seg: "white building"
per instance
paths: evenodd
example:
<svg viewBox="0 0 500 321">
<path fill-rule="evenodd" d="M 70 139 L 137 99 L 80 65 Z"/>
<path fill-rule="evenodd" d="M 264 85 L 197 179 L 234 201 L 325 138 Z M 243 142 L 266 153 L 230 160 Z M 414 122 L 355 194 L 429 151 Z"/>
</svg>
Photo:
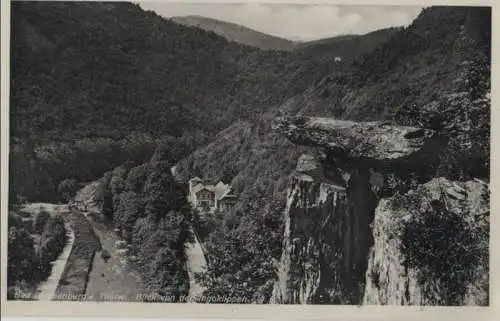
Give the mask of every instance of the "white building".
<svg viewBox="0 0 500 321">
<path fill-rule="evenodd" d="M 222 182 L 220 182 L 215 185 L 205 185 L 200 177 L 195 177 L 189 180 L 189 193 L 188 200 L 194 208 L 204 211 L 213 212 L 217 209 L 222 210 L 230 209 L 236 202 L 236 196 L 231 193 L 231 186 Z"/>
</svg>

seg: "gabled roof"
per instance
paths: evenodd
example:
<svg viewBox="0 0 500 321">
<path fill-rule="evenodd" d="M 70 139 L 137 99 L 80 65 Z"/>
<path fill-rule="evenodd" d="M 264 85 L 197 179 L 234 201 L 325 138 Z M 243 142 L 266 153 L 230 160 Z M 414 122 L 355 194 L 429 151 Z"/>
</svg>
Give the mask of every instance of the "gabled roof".
<svg viewBox="0 0 500 321">
<path fill-rule="evenodd" d="M 196 176 L 196 177 L 191 178 L 189 181 L 190 182 L 199 181 L 200 182 L 203 180 L 201 178 Z"/>
<path fill-rule="evenodd" d="M 215 185 L 205 185 L 202 183 L 200 178 L 199 182 L 192 187 L 192 193 L 195 194 L 203 190 L 206 190 L 215 194 L 215 198 L 217 199 L 221 199 L 225 198 L 236 197 L 230 193 L 232 189 L 230 188 L 232 187 L 227 184 L 226 184 L 221 181 L 219 182 Z M 190 180 L 190 182 L 194 182 L 198 181 L 199 177 L 195 177 Z"/>
<path fill-rule="evenodd" d="M 193 187 L 193 193 L 198 193 L 199 191 L 206 190 L 212 192 L 214 192 L 215 189 L 213 185 L 207 185 L 197 184 L 197 185 Z"/>
<path fill-rule="evenodd" d="M 216 198 L 218 199 L 220 198 L 228 192 L 229 192 L 231 188 L 230 187 L 229 185 L 222 183 L 224 182 L 220 182 L 215 186 L 215 190 Z"/>
<path fill-rule="evenodd" d="M 220 199 L 229 198 L 233 198 L 237 196 L 231 193 L 233 189 L 230 186 L 226 186 L 228 187 L 221 193 L 217 199 L 222 200 Z"/>
</svg>

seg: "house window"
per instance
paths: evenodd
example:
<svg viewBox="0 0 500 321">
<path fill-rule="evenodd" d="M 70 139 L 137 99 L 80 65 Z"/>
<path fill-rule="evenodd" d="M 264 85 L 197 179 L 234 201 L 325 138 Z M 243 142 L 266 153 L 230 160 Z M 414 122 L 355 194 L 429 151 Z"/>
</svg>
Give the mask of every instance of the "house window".
<svg viewBox="0 0 500 321">
<path fill-rule="evenodd" d="M 201 207 L 211 207 L 215 206 L 215 197 L 214 193 L 206 190 L 203 190 L 199 192 L 197 196 L 198 202 L 198 206 Z"/>
</svg>

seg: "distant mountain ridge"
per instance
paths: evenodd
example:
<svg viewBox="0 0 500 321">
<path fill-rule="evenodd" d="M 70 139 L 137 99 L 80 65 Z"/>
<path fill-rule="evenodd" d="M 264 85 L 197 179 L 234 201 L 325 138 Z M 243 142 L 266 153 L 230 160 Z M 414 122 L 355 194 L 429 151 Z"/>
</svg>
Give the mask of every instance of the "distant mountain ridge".
<svg viewBox="0 0 500 321">
<path fill-rule="evenodd" d="M 379 44 L 389 40 L 391 36 L 401 30 L 401 27 L 393 27 L 377 30 L 364 34 L 345 34 L 331 37 L 308 41 L 294 41 L 278 37 L 254 30 L 245 26 L 211 18 L 193 15 L 169 18 L 172 22 L 191 27 L 196 27 L 204 30 L 213 32 L 231 41 L 264 50 L 274 50 L 293 51 L 297 53 L 298 57 L 303 57 L 303 59 L 319 59 L 325 55 L 332 55 L 341 57 L 344 61 L 352 61 L 375 48 Z"/>
<path fill-rule="evenodd" d="M 265 50 L 281 50 L 290 51 L 296 48 L 299 43 L 286 39 L 260 32 L 244 26 L 219 20 L 195 15 L 190 15 L 188 16 L 172 17 L 171 20 L 176 23 L 188 26 L 201 28 L 208 31 L 212 31 L 228 40 Z"/>
<path fill-rule="evenodd" d="M 356 37 L 360 37 L 360 35 L 356 34 L 342 34 L 344 35 L 340 35 L 326 38 L 322 38 L 315 40 L 305 41 L 298 43 L 297 47 L 298 49 L 306 47 L 313 45 L 328 44 L 355 39 Z"/>
<path fill-rule="evenodd" d="M 342 35 L 305 42 L 298 44 L 294 52 L 298 55 L 303 55 L 317 59 L 322 56 L 338 56 L 345 62 L 349 63 L 361 59 L 366 54 L 371 52 L 379 45 L 388 41 L 402 29 L 401 27 L 392 27 L 388 28 L 377 30 L 365 34 L 359 35 L 352 34 L 346 35 Z"/>
</svg>

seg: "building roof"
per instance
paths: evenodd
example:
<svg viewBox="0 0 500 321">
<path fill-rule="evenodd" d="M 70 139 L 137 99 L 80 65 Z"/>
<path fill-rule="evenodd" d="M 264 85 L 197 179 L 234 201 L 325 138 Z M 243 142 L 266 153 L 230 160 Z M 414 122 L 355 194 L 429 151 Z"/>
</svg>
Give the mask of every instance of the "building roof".
<svg viewBox="0 0 500 321">
<path fill-rule="evenodd" d="M 201 178 L 196 176 L 196 177 L 191 178 L 189 181 L 190 182 L 199 181 L 200 182 L 203 180 Z"/>
<path fill-rule="evenodd" d="M 215 186 L 215 190 L 216 198 L 219 199 L 229 192 L 231 189 L 232 188 L 228 185 L 223 183 L 224 182 L 220 182 Z"/>
<path fill-rule="evenodd" d="M 191 179 L 190 178 L 189 182 L 197 182 L 191 189 L 191 193 L 196 194 L 202 190 L 206 190 L 215 194 L 215 198 L 218 199 L 237 197 L 235 195 L 231 194 L 232 188 L 231 190 L 231 186 L 221 181 L 219 182 L 215 185 L 204 185 L 199 177 L 195 177 Z"/>
<path fill-rule="evenodd" d="M 213 185 L 209 185 L 197 184 L 192 188 L 193 192 L 193 193 L 197 193 L 202 190 L 207 190 L 211 192 L 214 192 L 214 188 L 215 189 Z"/>
<path fill-rule="evenodd" d="M 223 184 L 218 183 L 220 184 L 214 185 L 210 185 L 196 184 L 192 189 L 192 193 L 196 194 L 197 193 L 203 190 L 206 190 L 214 193 L 216 199 L 219 199 L 227 196 L 231 190 L 230 186 Z"/>
</svg>

